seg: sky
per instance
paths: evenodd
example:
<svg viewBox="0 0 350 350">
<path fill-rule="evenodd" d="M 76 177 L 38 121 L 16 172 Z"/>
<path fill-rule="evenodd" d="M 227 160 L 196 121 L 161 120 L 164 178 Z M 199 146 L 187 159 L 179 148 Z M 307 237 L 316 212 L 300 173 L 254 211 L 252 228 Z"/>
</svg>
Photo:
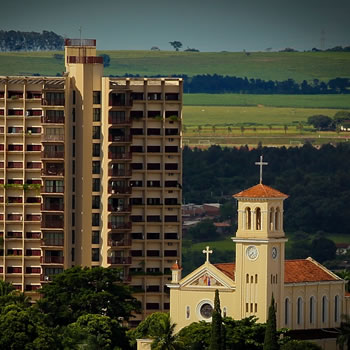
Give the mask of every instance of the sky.
<svg viewBox="0 0 350 350">
<path fill-rule="evenodd" d="M 97 39 L 97 50 L 149 50 L 153 45 L 163 50 L 173 50 L 168 41 L 181 41 L 184 49 L 188 47 L 206 51 L 263 51 L 269 48 L 274 51 L 289 47 L 300 50 L 309 50 L 316 47 L 350 46 L 350 29 L 348 16 L 350 12 L 350 0 L 181 0 L 37 0 L 33 1 L 25 0 L 0 0 L 0 30 L 38 31 L 48 30 L 69 38 L 80 38 L 79 28 L 82 27 L 82 38 Z"/>
</svg>

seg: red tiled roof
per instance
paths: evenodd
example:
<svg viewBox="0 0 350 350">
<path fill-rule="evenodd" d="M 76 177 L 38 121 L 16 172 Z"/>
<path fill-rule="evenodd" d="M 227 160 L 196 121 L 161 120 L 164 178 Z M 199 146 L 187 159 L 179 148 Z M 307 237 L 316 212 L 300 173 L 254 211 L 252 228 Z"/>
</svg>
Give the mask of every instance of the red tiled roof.
<svg viewBox="0 0 350 350">
<path fill-rule="evenodd" d="M 335 276 L 326 270 L 321 267 L 317 262 L 309 258 L 304 260 L 285 260 L 285 283 L 315 282 L 324 281 L 333 281 L 338 280 Z"/>
<path fill-rule="evenodd" d="M 338 280 L 333 274 L 324 269 L 315 261 L 309 258 L 308 259 L 294 260 L 289 260 L 285 261 L 285 283 L 298 283 L 309 282 L 330 281 L 334 281 Z M 234 281 L 235 275 L 235 263 L 222 263 L 213 265 L 217 268 Z"/>
<path fill-rule="evenodd" d="M 350 292 L 345 292 L 345 296 L 348 297 L 350 297 Z"/>
<path fill-rule="evenodd" d="M 230 278 L 233 280 L 235 279 L 234 275 L 235 269 L 235 263 L 221 263 L 217 264 L 214 264 L 215 267 L 219 269 L 219 270 L 225 274 Z"/>
<path fill-rule="evenodd" d="M 259 184 L 233 195 L 234 198 L 239 198 L 243 197 L 252 198 L 286 198 L 289 196 L 285 194 L 268 186 L 261 184 Z"/>
</svg>

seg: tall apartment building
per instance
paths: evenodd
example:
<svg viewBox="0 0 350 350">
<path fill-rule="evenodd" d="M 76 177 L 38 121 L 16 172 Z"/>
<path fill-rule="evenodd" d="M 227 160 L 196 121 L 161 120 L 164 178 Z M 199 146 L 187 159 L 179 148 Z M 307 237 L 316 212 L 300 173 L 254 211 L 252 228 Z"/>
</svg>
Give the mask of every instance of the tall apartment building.
<svg viewBox="0 0 350 350">
<path fill-rule="evenodd" d="M 182 158 L 181 147 L 182 105 L 182 80 L 171 78 L 115 78 L 103 77 L 103 57 L 96 57 L 96 40 L 84 40 L 66 39 L 65 50 L 66 73 L 61 77 L 0 77 L 0 231 L 1 239 L 0 272 L 3 279 L 12 283 L 17 289 L 28 293 L 34 299 L 38 297 L 35 291 L 44 283 L 48 283 L 53 275 L 75 265 L 113 267 L 121 268 L 121 277 L 135 288 L 135 295 L 142 303 L 142 311 L 133 322 L 137 323 L 151 312 L 169 310 L 169 296 L 165 288 L 171 277 L 170 268 L 175 261 L 181 259 L 181 206 Z"/>
</svg>

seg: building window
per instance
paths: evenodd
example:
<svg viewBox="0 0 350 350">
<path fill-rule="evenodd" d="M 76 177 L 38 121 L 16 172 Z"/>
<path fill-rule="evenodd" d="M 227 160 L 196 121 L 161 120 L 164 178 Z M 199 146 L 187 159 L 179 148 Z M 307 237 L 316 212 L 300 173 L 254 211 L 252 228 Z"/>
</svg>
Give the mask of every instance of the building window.
<svg viewBox="0 0 350 350">
<path fill-rule="evenodd" d="M 92 135 L 93 139 L 100 139 L 100 133 L 101 129 L 100 126 L 93 126 Z"/>
<path fill-rule="evenodd" d="M 302 324 L 303 314 L 303 301 L 301 297 L 298 297 L 297 302 L 297 324 L 300 325 Z"/>
<path fill-rule="evenodd" d="M 75 122 L 76 117 L 75 108 L 73 108 L 72 111 L 72 121 Z"/>
<path fill-rule="evenodd" d="M 92 161 L 92 173 L 95 174 L 100 174 L 100 172 L 101 166 L 100 161 Z"/>
<path fill-rule="evenodd" d="M 100 179 L 98 178 L 93 178 L 92 181 L 92 191 L 95 192 L 100 192 Z"/>
<path fill-rule="evenodd" d="M 285 299 L 284 308 L 284 321 L 285 325 L 288 325 L 289 323 L 289 310 L 290 306 L 289 303 L 289 299 L 287 298 Z"/>
<path fill-rule="evenodd" d="M 99 226 L 100 224 L 100 214 L 98 213 L 92 213 L 92 226 Z"/>
<path fill-rule="evenodd" d="M 72 235 L 71 237 L 72 239 L 71 238 L 72 244 L 75 244 L 75 230 L 72 230 Z"/>
<path fill-rule="evenodd" d="M 100 196 L 92 196 L 92 209 L 100 209 Z"/>
<path fill-rule="evenodd" d="M 100 242 L 100 231 L 92 231 L 92 244 L 99 244 Z"/>
<path fill-rule="evenodd" d="M 251 210 L 248 206 L 245 210 L 246 222 L 246 229 L 250 230 L 251 228 Z"/>
<path fill-rule="evenodd" d="M 99 108 L 93 108 L 93 121 L 95 122 L 99 122 L 101 119 L 101 109 Z"/>
<path fill-rule="evenodd" d="M 322 299 L 322 323 L 326 323 L 328 320 L 328 300 L 326 296 L 323 296 Z"/>
<path fill-rule="evenodd" d="M 77 91 L 73 90 L 72 95 L 72 103 L 75 104 L 76 104 L 76 92 Z"/>
<path fill-rule="evenodd" d="M 336 295 L 334 301 L 334 322 L 338 323 L 340 318 L 339 315 L 340 317 L 340 299 L 338 295 Z"/>
<path fill-rule="evenodd" d="M 74 261 L 75 261 L 75 248 L 73 248 L 75 247 L 71 248 L 71 260 Z"/>
<path fill-rule="evenodd" d="M 92 261 L 94 262 L 98 262 L 99 260 L 100 255 L 99 248 L 92 248 Z"/>
<path fill-rule="evenodd" d="M 92 146 L 93 147 L 92 150 L 92 156 L 95 157 L 100 157 L 100 144 L 98 143 L 93 143 Z"/>
<path fill-rule="evenodd" d="M 256 230 L 260 230 L 262 229 L 261 222 L 261 210 L 260 208 L 256 208 L 255 215 L 256 213 Z"/>
<path fill-rule="evenodd" d="M 75 140 L 75 126 L 72 126 L 72 139 Z"/>
<path fill-rule="evenodd" d="M 93 104 L 101 104 L 101 92 L 99 91 L 93 91 Z"/>
<path fill-rule="evenodd" d="M 280 210 L 277 206 L 275 213 L 275 229 L 276 231 L 279 230 L 280 222 Z"/>
<path fill-rule="evenodd" d="M 310 311 L 309 309 L 310 315 L 309 314 L 310 318 L 310 320 L 309 318 L 310 324 L 314 324 L 315 320 L 315 299 L 312 295 L 312 297 L 310 297 Z"/>
<path fill-rule="evenodd" d="M 72 163 L 72 173 L 74 176 L 75 172 L 75 160 L 73 160 Z"/>
<path fill-rule="evenodd" d="M 246 274 L 246 283 L 249 283 L 249 274 Z"/>
<path fill-rule="evenodd" d="M 269 220 L 270 230 L 273 231 L 274 229 L 274 208 L 271 208 L 270 211 Z"/>
</svg>

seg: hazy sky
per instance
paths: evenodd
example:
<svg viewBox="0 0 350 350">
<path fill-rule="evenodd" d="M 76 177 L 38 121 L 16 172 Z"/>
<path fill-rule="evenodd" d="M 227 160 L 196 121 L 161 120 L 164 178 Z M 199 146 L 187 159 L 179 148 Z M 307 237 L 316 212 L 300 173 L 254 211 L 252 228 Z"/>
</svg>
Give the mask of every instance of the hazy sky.
<svg viewBox="0 0 350 350">
<path fill-rule="evenodd" d="M 291 47 L 302 50 L 321 46 L 321 33 L 324 29 L 325 48 L 338 45 L 350 46 L 350 27 L 349 22 L 350 0 L 192 0 L 37 0 L 33 1 L 27 0 L 1 0 L 0 15 L 0 29 L 5 30 L 37 31 L 50 30 L 71 38 L 79 38 L 79 27 L 82 26 L 82 38 L 96 38 L 98 49 L 150 49 L 153 45 L 165 50 L 170 50 L 169 41 L 177 40 L 182 42 L 184 49 L 188 46 L 204 51 L 240 51 L 244 49 L 252 51 L 270 48 L 276 50 L 287 47 Z"/>
</svg>

